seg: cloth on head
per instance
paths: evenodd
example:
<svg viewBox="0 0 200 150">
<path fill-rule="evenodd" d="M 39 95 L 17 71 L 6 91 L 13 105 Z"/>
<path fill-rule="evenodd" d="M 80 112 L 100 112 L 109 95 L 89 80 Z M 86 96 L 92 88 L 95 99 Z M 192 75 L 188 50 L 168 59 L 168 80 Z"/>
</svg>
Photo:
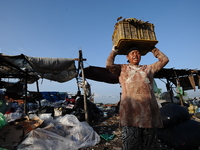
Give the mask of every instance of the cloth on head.
<svg viewBox="0 0 200 150">
<path fill-rule="evenodd" d="M 131 51 L 135 50 L 139 50 L 139 51 L 141 50 L 137 47 L 131 47 L 131 48 L 127 50 L 126 55 L 128 55 Z"/>
</svg>

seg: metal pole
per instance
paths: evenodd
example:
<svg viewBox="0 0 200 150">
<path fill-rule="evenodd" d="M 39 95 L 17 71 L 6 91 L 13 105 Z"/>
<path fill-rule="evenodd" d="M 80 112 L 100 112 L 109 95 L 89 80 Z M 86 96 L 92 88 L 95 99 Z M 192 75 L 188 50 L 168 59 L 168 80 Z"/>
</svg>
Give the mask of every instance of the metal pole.
<svg viewBox="0 0 200 150">
<path fill-rule="evenodd" d="M 88 114 L 87 103 L 86 91 L 85 82 L 84 72 L 83 65 L 83 60 L 81 59 L 83 59 L 82 55 L 82 51 L 80 49 L 79 51 L 79 56 L 80 60 L 79 58 L 80 63 L 80 67 L 82 72 L 82 81 L 84 93 L 84 104 L 85 118 L 86 122 L 90 123 L 89 122 Z"/>
</svg>

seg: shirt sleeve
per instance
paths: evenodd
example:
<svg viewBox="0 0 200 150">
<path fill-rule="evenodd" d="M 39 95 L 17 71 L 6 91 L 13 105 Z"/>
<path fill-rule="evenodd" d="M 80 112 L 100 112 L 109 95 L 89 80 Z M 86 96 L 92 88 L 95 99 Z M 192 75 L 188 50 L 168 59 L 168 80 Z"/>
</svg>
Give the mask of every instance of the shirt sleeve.
<svg viewBox="0 0 200 150">
<path fill-rule="evenodd" d="M 152 68 L 154 71 L 154 73 L 157 72 L 163 68 L 169 61 L 168 57 L 158 49 L 156 48 L 155 47 L 152 51 L 152 52 L 157 59 L 158 57 L 158 61 L 153 64 L 152 63 Z"/>
<path fill-rule="evenodd" d="M 120 75 L 121 69 L 121 65 L 119 64 L 114 64 L 114 61 L 117 54 L 115 51 L 111 51 L 111 52 L 107 59 L 106 64 L 106 68 L 112 73 L 118 75 Z"/>
</svg>

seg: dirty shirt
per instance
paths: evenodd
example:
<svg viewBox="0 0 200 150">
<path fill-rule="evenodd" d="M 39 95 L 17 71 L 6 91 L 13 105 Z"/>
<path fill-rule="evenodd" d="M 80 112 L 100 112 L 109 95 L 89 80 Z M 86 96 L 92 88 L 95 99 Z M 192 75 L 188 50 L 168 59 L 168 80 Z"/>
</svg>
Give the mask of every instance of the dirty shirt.
<svg viewBox="0 0 200 150">
<path fill-rule="evenodd" d="M 144 128 L 160 128 L 163 126 L 159 108 L 157 102 L 154 92 L 153 88 L 153 84 L 154 74 L 164 67 L 168 61 L 168 59 L 163 53 L 158 50 L 156 57 L 160 60 L 150 65 L 143 65 L 121 64 L 114 64 L 114 59 L 116 54 L 112 51 L 108 58 L 106 66 L 112 73 L 119 75 L 119 81 L 121 85 L 122 91 L 119 114 L 120 118 L 120 126 L 130 126 Z"/>
</svg>

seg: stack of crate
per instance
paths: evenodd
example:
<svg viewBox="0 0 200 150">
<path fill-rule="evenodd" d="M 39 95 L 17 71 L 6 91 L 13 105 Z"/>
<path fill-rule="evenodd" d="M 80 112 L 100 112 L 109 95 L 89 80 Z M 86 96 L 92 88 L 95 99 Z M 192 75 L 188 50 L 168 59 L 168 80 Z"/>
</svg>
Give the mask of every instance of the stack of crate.
<svg viewBox="0 0 200 150">
<path fill-rule="evenodd" d="M 126 55 L 126 52 L 129 48 L 134 47 L 138 47 L 141 51 L 141 55 L 145 55 L 158 43 L 154 30 L 154 25 L 151 23 L 146 22 L 139 20 L 135 18 L 130 18 L 128 19 L 123 19 L 122 21 L 118 21 L 115 25 L 114 34 L 113 32 L 112 39 L 113 45 L 117 46 L 119 50 L 119 55 Z"/>
</svg>

